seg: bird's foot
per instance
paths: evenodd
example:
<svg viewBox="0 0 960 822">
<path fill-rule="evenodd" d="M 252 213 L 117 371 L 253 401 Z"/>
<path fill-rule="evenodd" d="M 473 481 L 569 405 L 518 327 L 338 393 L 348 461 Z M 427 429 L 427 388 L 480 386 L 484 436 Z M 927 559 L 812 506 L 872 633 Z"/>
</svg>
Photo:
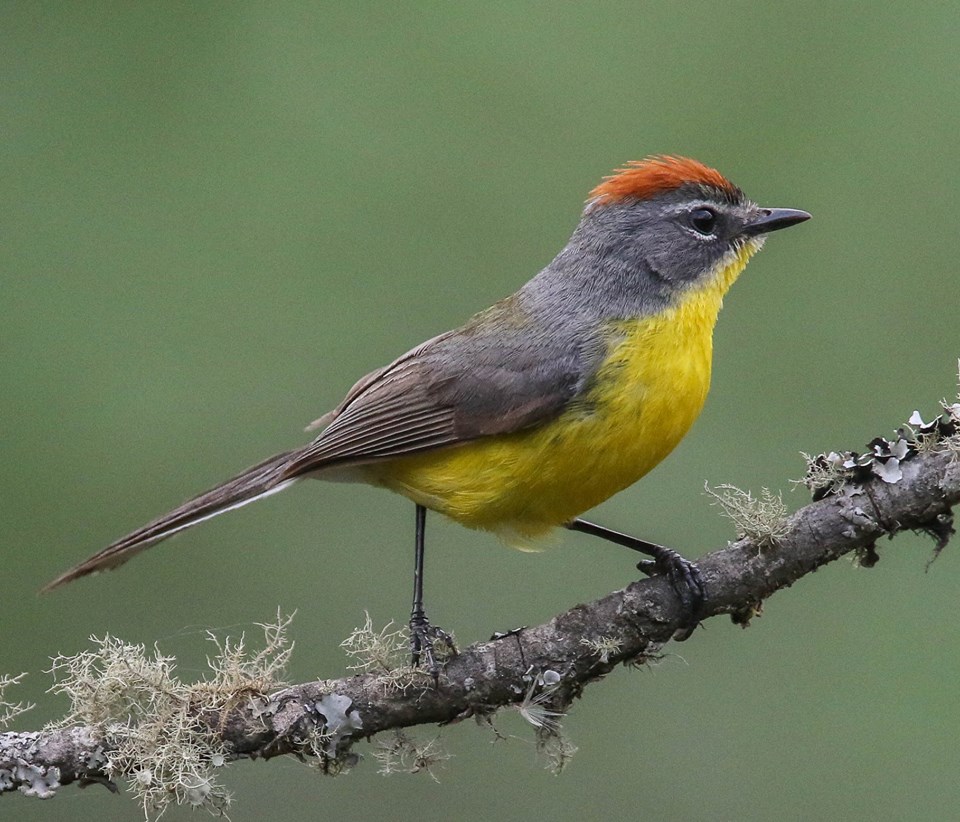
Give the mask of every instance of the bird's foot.
<svg viewBox="0 0 960 822">
<path fill-rule="evenodd" d="M 673 550 L 657 546 L 658 550 L 654 559 L 641 561 L 637 565 L 637 569 L 650 576 L 666 576 L 680 599 L 684 615 L 683 621 L 673 637 L 677 641 L 683 641 L 690 637 L 699 624 L 706 593 L 706 587 L 700 571 L 697 565 L 685 559 Z"/>
<path fill-rule="evenodd" d="M 422 668 L 428 672 L 434 679 L 435 683 L 439 681 L 440 663 L 458 653 L 453 636 L 440 628 L 432 625 L 423 612 L 412 614 L 409 624 L 411 657 L 413 667 Z"/>
</svg>

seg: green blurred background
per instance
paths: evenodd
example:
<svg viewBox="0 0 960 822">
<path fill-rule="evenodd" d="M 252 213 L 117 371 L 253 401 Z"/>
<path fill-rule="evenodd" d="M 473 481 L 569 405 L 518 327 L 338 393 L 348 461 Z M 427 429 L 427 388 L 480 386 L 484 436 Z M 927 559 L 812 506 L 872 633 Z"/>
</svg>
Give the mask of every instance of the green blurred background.
<svg viewBox="0 0 960 822">
<path fill-rule="evenodd" d="M 304 441 L 302 426 L 335 404 L 357 377 L 511 291 L 549 261 L 570 234 L 587 191 L 616 165 L 652 152 L 687 153 L 718 167 L 763 204 L 810 209 L 815 221 L 773 238 L 730 295 L 717 330 L 714 388 L 701 422 L 663 467 L 597 511 L 598 520 L 697 553 L 723 545 L 733 531 L 702 494 L 703 481 L 782 489 L 792 509 L 808 499 L 788 482 L 804 472 L 799 452 L 856 447 L 955 391 L 958 324 L 957 216 L 960 212 L 960 12 L 949 3 L 905 8 L 851 4 L 199 3 L 134 4 L 4 2 L 0 10 L 3 211 L 0 277 L 0 549 L 2 553 L 0 671 L 33 671 L 21 693 L 41 704 L 18 725 L 33 728 L 65 708 L 44 692 L 49 655 L 85 649 L 88 634 L 108 632 L 180 655 L 186 677 L 203 669 L 203 628 L 238 632 L 282 609 L 296 609 L 294 681 L 344 672 L 339 643 L 369 610 L 377 624 L 407 615 L 413 509 L 404 499 L 363 487 L 312 484 L 210 523 L 110 573 L 38 599 L 37 587 L 108 541 L 261 457 Z M 436 775 L 382 777 L 370 756 L 349 776 L 330 781 L 292 761 L 233 765 L 224 776 L 237 797 L 232 819 L 658 819 L 946 819 L 956 814 L 959 555 L 953 547 L 925 574 L 931 542 L 905 535 L 868 572 L 841 561 L 776 596 L 748 632 L 716 619 L 652 670 L 615 672 L 574 707 L 565 727 L 580 751 L 560 778 L 546 773 L 518 716 L 502 717 L 503 742 L 469 723 L 442 731 L 450 759 Z M 547 554 L 521 554 L 435 518 L 429 535 L 429 614 L 465 644 L 609 592 L 633 578 L 630 557 L 571 533 Z M 47 803 L 5 796 L 0 815 L 20 819 L 138 819 L 132 799 L 71 788 Z"/>
</svg>

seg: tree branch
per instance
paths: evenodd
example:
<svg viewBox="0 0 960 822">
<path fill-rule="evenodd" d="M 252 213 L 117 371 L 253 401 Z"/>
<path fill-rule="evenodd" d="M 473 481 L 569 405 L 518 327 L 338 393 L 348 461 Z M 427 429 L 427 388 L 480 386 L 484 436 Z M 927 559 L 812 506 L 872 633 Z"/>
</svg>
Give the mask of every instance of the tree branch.
<svg viewBox="0 0 960 822">
<path fill-rule="evenodd" d="M 429 723 L 449 723 L 471 716 L 486 717 L 504 706 L 527 706 L 527 716 L 544 736 L 552 731 L 552 720 L 590 683 L 599 679 L 619 664 L 640 662 L 656 653 L 682 625 L 680 603 L 666 578 L 656 577 L 639 581 L 592 603 L 577 605 L 543 624 L 470 646 L 446 662 L 436 685 L 429 676 L 408 671 L 406 678 L 376 672 L 303 684 L 266 694 L 251 686 L 239 688 L 232 698 L 215 709 L 191 703 L 192 721 L 226 754 L 212 764 L 243 757 L 266 758 L 289 754 L 316 757 L 331 771 L 351 762 L 350 745 L 378 733 Z M 778 526 L 776 539 L 744 538 L 705 556 L 698 563 L 707 588 L 703 619 L 726 614 L 745 624 L 764 599 L 821 566 L 853 551 L 865 566 L 876 560 L 875 542 L 908 529 L 933 534 L 939 551 L 952 533 L 951 508 L 960 502 L 959 406 L 952 406 L 938 430 L 929 427 L 895 442 L 873 441 L 869 455 L 834 454 L 811 461 L 809 480 L 820 499 L 797 511 Z M 112 783 L 112 777 L 131 776 L 130 766 L 111 768 L 115 743 L 105 726 L 0 734 L 0 792 L 18 789 L 28 795 L 49 796 L 57 786 L 77 781 Z"/>
</svg>

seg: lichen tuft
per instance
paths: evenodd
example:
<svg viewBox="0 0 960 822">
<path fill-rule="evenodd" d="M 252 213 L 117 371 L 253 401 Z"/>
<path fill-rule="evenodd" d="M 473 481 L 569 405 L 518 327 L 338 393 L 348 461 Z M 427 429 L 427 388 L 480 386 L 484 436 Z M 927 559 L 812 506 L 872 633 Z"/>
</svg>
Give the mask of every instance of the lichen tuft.
<svg viewBox="0 0 960 822">
<path fill-rule="evenodd" d="M 244 635 L 235 640 L 207 635 L 217 651 L 208 657 L 209 673 L 198 682 L 183 682 L 176 673 L 176 658 L 111 636 L 91 637 L 92 650 L 54 657 L 50 671 L 55 681 L 49 692 L 65 695 L 70 701 L 70 710 L 49 728 L 83 725 L 108 744 L 104 769 L 111 779 L 123 777 L 139 799 L 147 817 L 162 815 L 172 803 L 204 808 L 214 814 L 224 814 L 230 803 L 230 795 L 218 779 L 218 770 L 233 758 L 230 751 L 200 718 L 206 715 L 220 715 L 238 705 L 250 702 L 283 685 L 285 668 L 293 645 L 287 634 L 292 617 L 278 614 L 275 621 L 260 625 L 264 635 L 264 648 L 254 653 L 248 652 Z"/>
<path fill-rule="evenodd" d="M 766 488 L 762 488 L 758 497 L 754 497 L 751 493 L 729 484 L 722 484 L 713 489 L 705 483 L 705 492 L 713 498 L 713 504 L 720 506 L 725 516 L 732 521 L 739 534 L 747 537 L 753 541 L 760 550 L 774 547 L 789 532 L 786 521 L 787 511 L 780 492 L 773 493 Z"/>
</svg>

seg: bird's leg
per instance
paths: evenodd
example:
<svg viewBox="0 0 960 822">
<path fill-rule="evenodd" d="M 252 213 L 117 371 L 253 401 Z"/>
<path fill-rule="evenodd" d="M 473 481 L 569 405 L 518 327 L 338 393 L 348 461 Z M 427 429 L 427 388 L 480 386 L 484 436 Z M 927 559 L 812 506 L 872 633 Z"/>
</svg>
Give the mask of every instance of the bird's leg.
<svg viewBox="0 0 960 822">
<path fill-rule="evenodd" d="M 414 587 L 412 610 L 409 624 L 412 661 L 413 666 L 420 666 L 421 656 L 425 658 L 426 667 L 436 681 L 439 676 L 439 668 L 434 651 L 434 640 L 440 640 L 452 654 L 456 654 L 456 648 L 452 636 L 439 628 L 432 626 L 426 616 L 423 603 L 424 547 L 426 508 L 418 504 L 416 508 Z"/>
<path fill-rule="evenodd" d="M 686 616 L 681 628 L 673 637 L 680 641 L 687 639 L 697 627 L 706 591 L 706 587 L 698 567 L 669 548 L 609 529 L 578 518 L 567 524 L 567 529 L 599 537 L 613 543 L 650 556 L 653 560 L 641 560 L 636 567 L 648 575 L 666 575 L 681 601 Z"/>
</svg>

